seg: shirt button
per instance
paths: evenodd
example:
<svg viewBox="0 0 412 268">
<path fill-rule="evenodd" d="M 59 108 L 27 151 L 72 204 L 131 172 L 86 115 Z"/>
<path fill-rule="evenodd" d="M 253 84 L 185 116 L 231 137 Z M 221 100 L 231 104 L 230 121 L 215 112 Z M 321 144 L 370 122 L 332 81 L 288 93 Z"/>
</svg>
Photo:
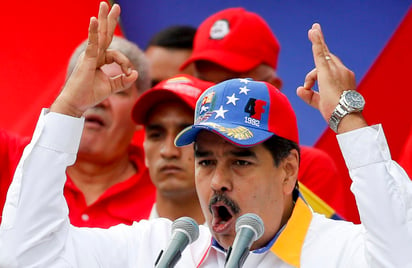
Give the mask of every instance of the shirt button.
<svg viewBox="0 0 412 268">
<path fill-rule="evenodd" d="M 88 221 L 89 219 L 89 215 L 85 214 L 83 214 L 82 213 L 81 218 L 83 221 Z"/>
</svg>

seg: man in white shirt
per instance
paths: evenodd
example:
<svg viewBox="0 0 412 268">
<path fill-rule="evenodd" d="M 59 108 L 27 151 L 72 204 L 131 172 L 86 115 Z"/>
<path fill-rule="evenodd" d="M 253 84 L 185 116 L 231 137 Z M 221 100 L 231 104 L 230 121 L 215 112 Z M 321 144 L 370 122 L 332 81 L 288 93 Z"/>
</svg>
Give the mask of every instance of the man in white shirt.
<svg viewBox="0 0 412 268">
<path fill-rule="evenodd" d="M 338 139 L 353 181 L 352 190 L 356 196 L 362 221 L 361 225 L 327 219 L 311 210 L 300 196 L 296 184 L 299 161 L 298 139 L 295 115 L 285 96 L 275 88 L 266 83 L 243 79 L 233 79 L 210 88 L 204 92 L 197 102 L 194 125 L 181 132 L 175 141 L 178 146 L 194 142 L 195 153 L 196 187 L 203 212 L 209 227 L 200 226 L 200 237 L 183 251 L 177 267 L 224 267 L 227 250 L 233 243 L 235 235 L 235 220 L 245 213 L 255 213 L 263 219 L 265 229 L 263 235 L 251 245 L 251 250 L 243 267 L 412 267 L 412 212 L 412 184 L 403 169 L 391 159 L 381 126 L 368 127 L 360 111 L 363 105 L 362 98 L 354 91 L 350 91 L 353 100 L 340 101 L 355 85 L 354 75 L 327 49 L 319 24 L 314 24 L 308 33 L 312 46 L 316 68 L 307 75 L 304 86 L 297 88 L 298 95 L 307 102 L 317 108 L 338 134 Z M 70 225 L 67 215 L 67 206 L 62 193 L 66 167 L 74 163 L 83 125 L 82 112 L 114 92 L 128 87 L 137 77 L 136 71 L 130 69 L 130 62 L 120 52 L 107 50 L 120 12 L 119 6 L 114 5 L 109 13 L 107 4 L 101 3 L 98 20 L 92 17 L 89 29 L 89 45 L 64 89 L 48 111 L 43 110 L 31 143 L 26 148 L 9 191 L 0 228 L 0 267 L 151 267 L 161 249 L 165 249 L 171 236 L 171 221 L 164 219 L 141 221 L 130 226 L 121 225 L 106 229 L 77 228 Z M 109 78 L 98 67 L 114 61 L 121 65 L 124 75 Z M 356 107 L 346 115 L 342 108 L 351 105 Z M 316 80 L 320 92 L 311 91 Z"/>
</svg>

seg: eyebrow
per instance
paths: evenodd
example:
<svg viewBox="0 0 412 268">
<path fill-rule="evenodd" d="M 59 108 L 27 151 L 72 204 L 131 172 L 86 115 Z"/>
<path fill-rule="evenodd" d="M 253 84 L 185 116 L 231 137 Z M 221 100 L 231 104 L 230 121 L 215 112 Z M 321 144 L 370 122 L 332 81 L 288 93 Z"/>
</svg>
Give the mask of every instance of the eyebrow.
<svg viewBox="0 0 412 268">
<path fill-rule="evenodd" d="M 145 126 L 146 130 L 159 130 L 164 128 L 159 124 L 146 124 Z"/>
<path fill-rule="evenodd" d="M 237 150 L 232 150 L 228 152 L 229 155 L 237 157 L 248 157 L 257 158 L 257 156 L 255 152 L 249 149 L 241 149 Z M 196 145 L 195 148 L 195 157 L 206 157 L 211 156 L 213 155 L 211 151 L 203 151 L 198 149 Z"/>
</svg>

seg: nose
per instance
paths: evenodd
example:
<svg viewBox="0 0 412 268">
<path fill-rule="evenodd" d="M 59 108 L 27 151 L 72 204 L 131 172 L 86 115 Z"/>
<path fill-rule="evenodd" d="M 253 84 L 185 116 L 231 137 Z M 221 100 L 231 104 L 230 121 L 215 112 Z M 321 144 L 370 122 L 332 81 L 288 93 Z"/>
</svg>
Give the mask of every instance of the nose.
<svg viewBox="0 0 412 268">
<path fill-rule="evenodd" d="M 180 155 L 180 149 L 174 145 L 174 140 L 175 136 L 169 135 L 168 135 L 164 141 L 160 149 L 160 153 L 163 158 L 169 159 L 178 158 Z"/>
<path fill-rule="evenodd" d="M 213 173 L 211 183 L 211 187 L 214 191 L 224 193 L 222 192 L 232 191 L 233 187 L 232 178 L 231 174 L 230 169 L 221 164 L 217 163 L 215 170 Z"/>
</svg>

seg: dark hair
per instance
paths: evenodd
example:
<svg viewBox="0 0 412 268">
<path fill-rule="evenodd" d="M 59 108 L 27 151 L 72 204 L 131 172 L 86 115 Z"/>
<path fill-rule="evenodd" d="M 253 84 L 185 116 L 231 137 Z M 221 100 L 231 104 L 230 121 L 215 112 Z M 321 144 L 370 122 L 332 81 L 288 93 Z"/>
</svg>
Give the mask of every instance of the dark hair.
<svg viewBox="0 0 412 268">
<path fill-rule="evenodd" d="M 299 162 L 300 160 L 300 149 L 298 144 L 290 140 L 274 135 L 272 137 L 262 143 L 263 146 L 270 151 L 274 160 L 275 165 L 278 166 L 283 159 L 287 157 L 292 149 L 296 149 L 298 151 L 299 157 Z"/>
<path fill-rule="evenodd" d="M 154 35 L 149 41 L 148 46 L 158 46 L 167 48 L 188 49 L 193 49 L 193 40 L 196 32 L 196 28 L 189 25 L 176 25 L 165 28 Z"/>
<path fill-rule="evenodd" d="M 298 144 L 290 140 L 274 135 L 273 136 L 261 144 L 265 147 L 265 148 L 269 150 L 273 157 L 275 166 L 279 166 L 280 162 L 289 155 L 291 150 L 293 149 L 297 150 L 299 157 L 299 163 L 300 161 L 300 149 Z M 293 192 L 293 200 L 297 200 L 299 193 L 299 187 L 298 180 L 297 180 L 295 185 L 295 189 Z"/>
</svg>

